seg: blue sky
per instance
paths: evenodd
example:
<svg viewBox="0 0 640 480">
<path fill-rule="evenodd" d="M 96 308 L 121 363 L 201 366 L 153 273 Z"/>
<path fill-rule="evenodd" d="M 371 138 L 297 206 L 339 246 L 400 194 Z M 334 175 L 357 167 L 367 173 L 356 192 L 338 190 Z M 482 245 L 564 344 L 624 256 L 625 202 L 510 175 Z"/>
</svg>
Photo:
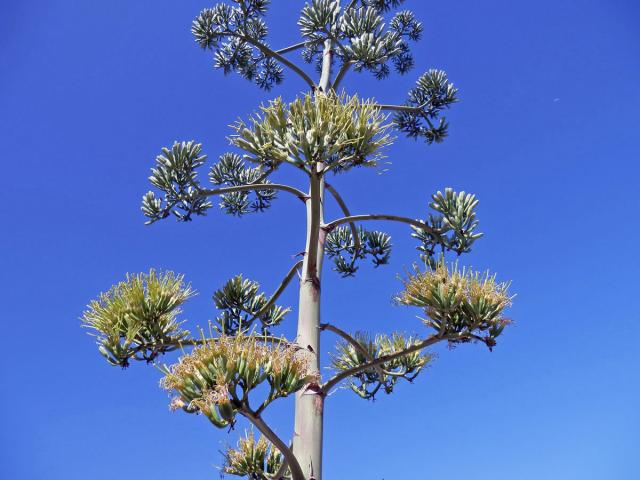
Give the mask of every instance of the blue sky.
<svg viewBox="0 0 640 480">
<path fill-rule="evenodd" d="M 450 111 L 451 135 L 444 144 L 431 147 L 401 138 L 389 151 L 390 171 L 355 171 L 334 181 L 355 213 L 380 212 L 423 217 L 430 193 L 448 186 L 477 193 L 483 238 L 463 262 L 512 280 L 517 297 L 510 314 L 514 321 L 492 354 L 477 345 L 437 350 L 438 361 L 412 385 L 401 384 L 394 394 L 369 403 L 344 390 L 331 395 L 326 406 L 325 471 L 326 479 L 630 480 L 640 478 L 640 403 L 638 283 L 638 108 L 640 104 L 640 8 L 632 0 L 405 2 L 425 24 L 424 39 L 416 49 L 416 70 L 380 83 L 363 74 L 349 76 L 344 88 L 386 103 L 399 103 L 420 73 L 432 67 L 445 69 L 460 91 L 461 102 Z M 210 294 L 231 276 L 241 272 L 273 290 L 303 246 L 304 218 L 299 203 L 282 197 L 268 213 L 235 219 L 216 211 L 187 225 L 169 221 L 146 227 L 138 206 L 156 153 L 175 140 L 198 140 L 212 160 L 227 150 L 228 125 L 278 94 L 292 99 L 305 86 L 290 74 L 281 87 L 267 95 L 237 76 L 226 77 L 211 68 L 212 59 L 195 45 L 189 31 L 191 19 L 210 4 L 198 0 L 168 1 L 51 2 L 24 0 L 0 3 L 0 134 L 3 155 L 0 182 L 0 284 L 4 338 L 0 406 L 0 477 L 24 480 L 217 478 L 221 450 L 237 436 L 213 428 L 202 418 L 169 412 L 167 395 L 158 388 L 159 371 L 137 364 L 125 372 L 106 365 L 77 319 L 88 301 L 127 273 L 159 268 L 182 272 L 200 293 L 184 310 L 192 327 L 216 316 Z M 426 332 L 412 311 L 391 305 L 390 297 L 400 288 L 397 276 L 416 259 L 415 244 L 405 227 L 379 225 L 391 233 L 395 247 L 391 265 L 376 270 L 365 265 L 355 279 L 344 280 L 326 269 L 323 318 L 351 330 Z M 297 42 L 296 18 L 302 3 L 277 0 L 270 17 L 274 47 Z M 282 437 L 291 433 L 291 402 L 283 399 L 266 416 Z M 279 179 L 303 187 L 300 176 L 284 172 Z M 283 302 L 295 306 L 297 294 L 290 288 Z M 322 353 L 330 352 L 332 337 L 325 338 Z M 292 315 L 284 332 L 290 334 L 295 322 Z"/>
</svg>

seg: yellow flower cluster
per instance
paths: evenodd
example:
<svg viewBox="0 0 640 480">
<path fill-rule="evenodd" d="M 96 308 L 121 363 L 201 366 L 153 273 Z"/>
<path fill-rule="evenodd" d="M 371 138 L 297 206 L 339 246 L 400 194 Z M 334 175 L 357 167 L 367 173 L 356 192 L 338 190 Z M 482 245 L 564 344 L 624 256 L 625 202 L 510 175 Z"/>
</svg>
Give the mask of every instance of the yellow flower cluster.
<svg viewBox="0 0 640 480">
<path fill-rule="evenodd" d="M 231 138 L 232 143 L 250 154 L 255 162 L 276 164 L 286 161 L 300 165 L 310 166 L 320 162 L 330 165 L 335 164 L 337 169 L 344 170 L 356 165 L 375 165 L 380 156 L 379 150 L 393 141 L 386 132 L 390 125 L 386 123 L 387 118 L 373 101 L 362 101 L 356 96 L 337 95 L 332 93 L 319 95 L 307 94 L 287 105 L 279 98 L 261 108 L 262 112 L 253 116 L 246 125 L 242 120 L 233 126 L 237 134 Z"/>
<path fill-rule="evenodd" d="M 256 335 L 244 335 L 230 336 L 224 335 L 218 338 L 210 340 L 183 357 L 173 366 L 165 369 L 166 376 L 160 381 L 163 388 L 176 391 L 180 397 L 172 403 L 190 411 L 202 411 L 218 426 L 225 426 L 233 421 L 236 410 L 246 404 L 249 392 L 264 381 L 270 385 L 270 392 L 266 402 L 291 394 L 303 386 L 309 379 L 309 365 L 306 353 L 283 341 L 277 341 L 272 345 L 267 345 L 264 338 Z M 222 420 L 215 414 L 219 413 Z"/>
<path fill-rule="evenodd" d="M 188 336 L 189 332 L 182 329 L 177 317 L 181 312 L 180 306 L 195 293 L 188 284 L 184 283 L 183 276 L 168 272 L 159 273 L 152 269 L 148 274 L 142 273 L 134 275 L 128 274 L 126 280 L 118 283 L 107 292 L 100 294 L 99 298 L 90 302 L 81 319 L 83 326 L 92 330 L 97 338 L 100 352 L 114 365 L 127 366 L 131 358 L 144 359 L 151 362 L 158 353 L 164 353 L 177 348 L 177 344 Z"/>
<path fill-rule="evenodd" d="M 488 273 L 481 274 L 470 269 L 458 269 L 456 264 L 450 269 L 441 261 L 434 269 L 429 268 L 425 271 L 417 270 L 404 281 L 404 289 L 396 298 L 397 302 L 404 305 L 422 307 L 429 318 L 423 320 L 425 324 L 436 329 L 443 334 L 462 334 L 461 338 L 469 339 L 478 332 L 487 332 L 485 339 L 490 347 L 495 345 L 495 339 L 510 321 L 503 316 L 503 310 L 511 305 L 512 296 L 508 293 L 509 283 L 498 283 L 495 276 Z"/>
</svg>

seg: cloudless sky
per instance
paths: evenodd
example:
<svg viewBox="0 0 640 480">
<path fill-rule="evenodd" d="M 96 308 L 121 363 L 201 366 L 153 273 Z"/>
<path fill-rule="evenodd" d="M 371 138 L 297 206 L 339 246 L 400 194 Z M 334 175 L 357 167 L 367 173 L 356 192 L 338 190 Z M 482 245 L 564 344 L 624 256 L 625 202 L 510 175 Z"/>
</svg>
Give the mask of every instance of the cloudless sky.
<svg viewBox="0 0 640 480">
<path fill-rule="evenodd" d="M 447 186 L 477 193 L 483 238 L 462 262 L 512 280 L 517 297 L 509 315 L 515 320 L 492 354 L 478 345 L 436 349 L 439 358 L 413 385 L 400 384 L 393 395 L 366 402 L 345 389 L 332 394 L 326 404 L 325 479 L 631 480 L 640 478 L 639 271 L 640 8 L 634 0 L 443 1 L 406 1 L 425 25 L 424 39 L 415 47 L 416 69 L 379 83 L 366 74 L 349 76 L 344 88 L 386 103 L 401 103 L 418 75 L 429 68 L 444 68 L 460 90 L 461 102 L 450 109 L 451 135 L 442 145 L 432 146 L 402 138 L 389 150 L 390 170 L 357 170 L 334 180 L 354 213 L 393 213 L 423 218 L 430 194 Z M 197 416 L 168 412 L 168 396 L 158 388 L 159 371 L 138 363 L 125 371 L 107 365 L 77 320 L 89 300 L 129 273 L 159 268 L 182 272 L 200 294 L 186 306 L 184 314 L 192 328 L 216 316 L 210 294 L 228 278 L 242 272 L 272 292 L 304 246 L 304 213 L 300 203 L 282 196 L 267 213 L 232 219 L 216 209 L 186 225 L 169 220 L 147 227 L 138 207 L 155 156 L 175 140 L 198 140 L 212 161 L 228 149 L 228 125 L 278 94 L 291 100 L 305 85 L 289 73 L 281 86 L 267 94 L 236 75 L 224 77 L 191 39 L 190 22 L 209 3 L 198 0 L 0 1 L 0 277 L 2 336 L 0 416 L 0 477 L 7 480 L 218 479 L 221 451 L 246 427 L 242 423 L 230 435 Z M 412 310 L 393 306 L 390 299 L 401 286 L 397 278 L 418 256 L 406 227 L 378 224 L 393 235 L 392 265 L 376 269 L 364 264 L 355 278 L 342 280 L 326 264 L 322 318 L 351 330 L 426 332 Z M 299 41 L 295 22 L 303 2 L 276 0 L 269 16 L 272 46 L 281 47 Z M 266 418 L 287 439 L 292 429 L 291 400 L 278 400 Z M 277 179 L 305 188 L 298 172 L 280 172 Z M 296 288 L 288 289 L 282 302 L 297 306 Z M 291 337 L 296 319 L 292 313 L 283 331 Z M 334 338 L 323 339 L 325 361 Z M 331 205 L 326 218 L 340 215 Z"/>
</svg>

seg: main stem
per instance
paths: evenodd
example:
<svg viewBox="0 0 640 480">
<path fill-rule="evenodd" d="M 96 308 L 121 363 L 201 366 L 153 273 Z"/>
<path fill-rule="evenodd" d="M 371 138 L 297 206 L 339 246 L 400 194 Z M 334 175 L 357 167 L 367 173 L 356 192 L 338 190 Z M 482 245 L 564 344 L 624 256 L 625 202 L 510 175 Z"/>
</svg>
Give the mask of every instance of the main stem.
<svg viewBox="0 0 640 480">
<path fill-rule="evenodd" d="M 322 480 L 322 470 L 323 418 L 324 398 L 319 387 L 321 383 L 320 366 L 320 320 L 321 274 L 324 251 L 324 241 L 325 233 L 320 227 L 323 223 L 324 178 L 322 173 L 324 166 L 320 161 L 310 176 L 310 193 L 307 202 L 307 230 L 305 254 L 300 286 L 298 328 L 296 341 L 304 348 L 308 349 L 312 357 L 311 365 L 318 380 L 295 394 L 295 415 L 293 451 L 307 479 Z M 327 94 L 331 75 L 331 41 L 327 40 L 324 45 L 322 74 L 316 95 Z"/>
</svg>

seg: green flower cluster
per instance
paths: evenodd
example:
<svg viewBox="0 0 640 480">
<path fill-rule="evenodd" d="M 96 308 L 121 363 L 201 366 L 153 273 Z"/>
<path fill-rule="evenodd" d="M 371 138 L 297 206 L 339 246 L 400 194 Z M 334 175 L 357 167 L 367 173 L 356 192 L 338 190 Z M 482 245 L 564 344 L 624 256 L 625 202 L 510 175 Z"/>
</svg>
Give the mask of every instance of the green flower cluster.
<svg viewBox="0 0 640 480">
<path fill-rule="evenodd" d="M 381 387 L 388 394 L 392 392 L 397 382 L 401 377 L 411 382 L 433 358 L 431 354 L 423 354 L 419 350 L 391 359 L 378 365 L 359 372 L 351 377 L 350 388 L 361 397 L 372 400 Z M 406 350 L 419 343 L 419 339 L 396 333 L 389 335 L 380 334 L 373 338 L 365 332 L 357 332 L 353 337 L 358 346 L 346 341 L 337 344 L 337 353 L 333 356 L 332 367 L 339 371 L 347 371 L 368 363 L 373 360 L 392 355 Z"/>
</svg>

